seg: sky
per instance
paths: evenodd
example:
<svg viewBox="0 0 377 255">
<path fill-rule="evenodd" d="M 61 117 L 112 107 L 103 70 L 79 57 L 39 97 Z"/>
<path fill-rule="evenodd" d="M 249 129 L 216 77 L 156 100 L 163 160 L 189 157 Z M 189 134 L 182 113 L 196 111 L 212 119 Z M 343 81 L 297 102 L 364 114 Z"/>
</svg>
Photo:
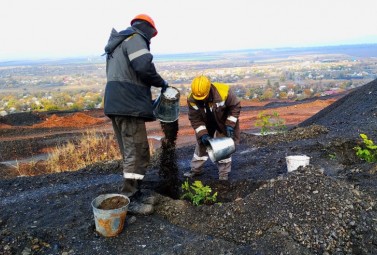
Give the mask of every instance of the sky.
<svg viewBox="0 0 377 255">
<path fill-rule="evenodd" d="M 376 20 L 377 0 L 213 0 L 0 0 L 0 60 L 59 58 L 81 56 L 100 56 L 103 52 L 112 28 L 119 31 L 127 28 L 130 22 L 137 14 L 144 13 L 150 15 L 154 20 L 159 34 L 151 40 L 151 54 L 160 54 L 202 52 L 225 50 L 318 46 L 367 43 L 377 43 L 377 33 Z"/>
</svg>

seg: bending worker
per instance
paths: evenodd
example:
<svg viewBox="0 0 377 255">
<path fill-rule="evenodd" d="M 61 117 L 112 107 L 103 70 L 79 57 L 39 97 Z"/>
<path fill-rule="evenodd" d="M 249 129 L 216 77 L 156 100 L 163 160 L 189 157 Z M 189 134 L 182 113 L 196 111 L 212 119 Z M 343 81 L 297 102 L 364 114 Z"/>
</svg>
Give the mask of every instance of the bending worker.
<svg viewBox="0 0 377 255">
<path fill-rule="evenodd" d="M 143 180 L 150 158 L 145 121 L 156 121 L 153 111 L 152 103 L 151 86 L 158 87 L 165 91 L 168 86 L 167 82 L 157 73 L 153 60 L 153 56 L 150 51 L 150 40 L 157 35 L 157 30 L 154 22 L 148 15 L 142 14 L 138 14 L 131 22 L 131 26 L 122 31 L 118 32 L 113 29 L 105 49 L 107 56 L 106 67 L 107 81 L 104 100 L 104 112 L 111 119 L 113 127 L 123 159 L 123 185 L 120 191 L 131 198 L 131 201 L 135 201 L 136 194 L 140 194 L 140 182 Z M 142 215 L 153 212 L 153 206 L 133 206 L 136 208 L 141 208 L 144 210 L 139 210 Z"/>
<path fill-rule="evenodd" d="M 203 173 L 202 167 L 208 159 L 208 155 L 206 148 L 209 144 L 210 138 L 227 136 L 233 138 L 238 145 L 240 132 L 239 125 L 239 119 L 241 108 L 240 101 L 232 91 L 229 85 L 215 82 L 213 84 L 207 76 L 199 76 L 193 79 L 191 86 L 191 92 L 187 99 L 189 110 L 188 115 L 191 125 L 195 131 L 197 142 L 194 154 L 191 163 L 191 171 L 184 173 L 184 177 L 192 177 L 200 175 Z M 228 175 L 231 170 L 231 157 L 216 162 L 219 173 L 219 180 L 228 180 Z"/>
</svg>

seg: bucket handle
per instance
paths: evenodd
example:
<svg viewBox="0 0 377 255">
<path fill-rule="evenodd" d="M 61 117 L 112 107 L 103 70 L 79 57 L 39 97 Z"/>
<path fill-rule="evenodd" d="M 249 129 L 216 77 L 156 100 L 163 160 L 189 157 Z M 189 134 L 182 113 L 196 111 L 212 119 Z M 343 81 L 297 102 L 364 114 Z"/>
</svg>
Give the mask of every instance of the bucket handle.
<svg viewBox="0 0 377 255">
<path fill-rule="evenodd" d="M 162 94 L 158 95 L 158 97 L 154 100 L 152 102 L 153 109 L 157 109 L 156 108 L 159 104 L 161 100 L 161 95 Z"/>
</svg>

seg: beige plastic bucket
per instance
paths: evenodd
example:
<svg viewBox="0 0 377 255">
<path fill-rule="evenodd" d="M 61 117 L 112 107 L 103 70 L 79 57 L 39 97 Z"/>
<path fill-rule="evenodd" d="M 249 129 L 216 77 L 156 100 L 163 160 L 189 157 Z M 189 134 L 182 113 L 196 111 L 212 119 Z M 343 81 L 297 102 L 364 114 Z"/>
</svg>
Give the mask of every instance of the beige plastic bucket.
<svg viewBox="0 0 377 255">
<path fill-rule="evenodd" d="M 96 230 L 98 233 L 105 237 L 112 237 L 117 235 L 121 233 L 123 229 L 128 208 L 130 201 L 128 197 L 124 195 L 120 194 L 106 194 L 96 197 L 91 203 L 93 210 L 95 222 Z M 107 210 L 98 208 L 104 200 L 113 197 L 121 197 L 125 198 L 128 202 L 126 205 L 119 208 Z"/>
<path fill-rule="evenodd" d="M 291 172 L 295 170 L 300 166 L 305 166 L 309 165 L 310 159 L 311 158 L 305 155 L 295 155 L 293 156 L 287 156 L 286 159 L 287 166 L 288 172 Z"/>
</svg>

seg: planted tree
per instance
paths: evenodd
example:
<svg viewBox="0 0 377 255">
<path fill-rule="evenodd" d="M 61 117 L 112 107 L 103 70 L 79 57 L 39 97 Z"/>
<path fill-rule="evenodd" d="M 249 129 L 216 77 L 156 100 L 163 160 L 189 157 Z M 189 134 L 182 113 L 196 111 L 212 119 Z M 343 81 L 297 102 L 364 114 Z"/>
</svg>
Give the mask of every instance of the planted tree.
<svg viewBox="0 0 377 255">
<path fill-rule="evenodd" d="M 360 134 L 361 139 L 362 137 L 363 143 L 363 144 L 354 148 L 356 152 L 356 155 L 360 158 L 367 161 L 368 162 L 377 162 L 377 147 L 371 139 L 368 139 L 367 135 L 365 134 Z"/>
<path fill-rule="evenodd" d="M 263 135 L 267 135 L 268 133 L 272 133 L 276 132 L 278 133 L 283 132 L 286 130 L 285 121 L 283 118 L 281 118 L 277 112 L 273 112 L 273 114 L 267 114 L 263 112 L 260 112 L 257 117 L 255 124 L 256 127 L 260 127 L 261 129 L 261 134 Z"/>
<path fill-rule="evenodd" d="M 194 183 L 190 185 L 188 181 L 186 181 L 182 184 L 182 188 L 184 192 L 184 193 L 181 197 L 181 199 L 189 199 L 192 203 L 193 205 L 198 206 L 202 204 L 215 203 L 217 198 L 217 192 L 216 192 L 212 194 L 212 189 L 208 186 L 204 186 L 201 181 L 196 180 L 198 181 L 194 181 Z"/>
</svg>

